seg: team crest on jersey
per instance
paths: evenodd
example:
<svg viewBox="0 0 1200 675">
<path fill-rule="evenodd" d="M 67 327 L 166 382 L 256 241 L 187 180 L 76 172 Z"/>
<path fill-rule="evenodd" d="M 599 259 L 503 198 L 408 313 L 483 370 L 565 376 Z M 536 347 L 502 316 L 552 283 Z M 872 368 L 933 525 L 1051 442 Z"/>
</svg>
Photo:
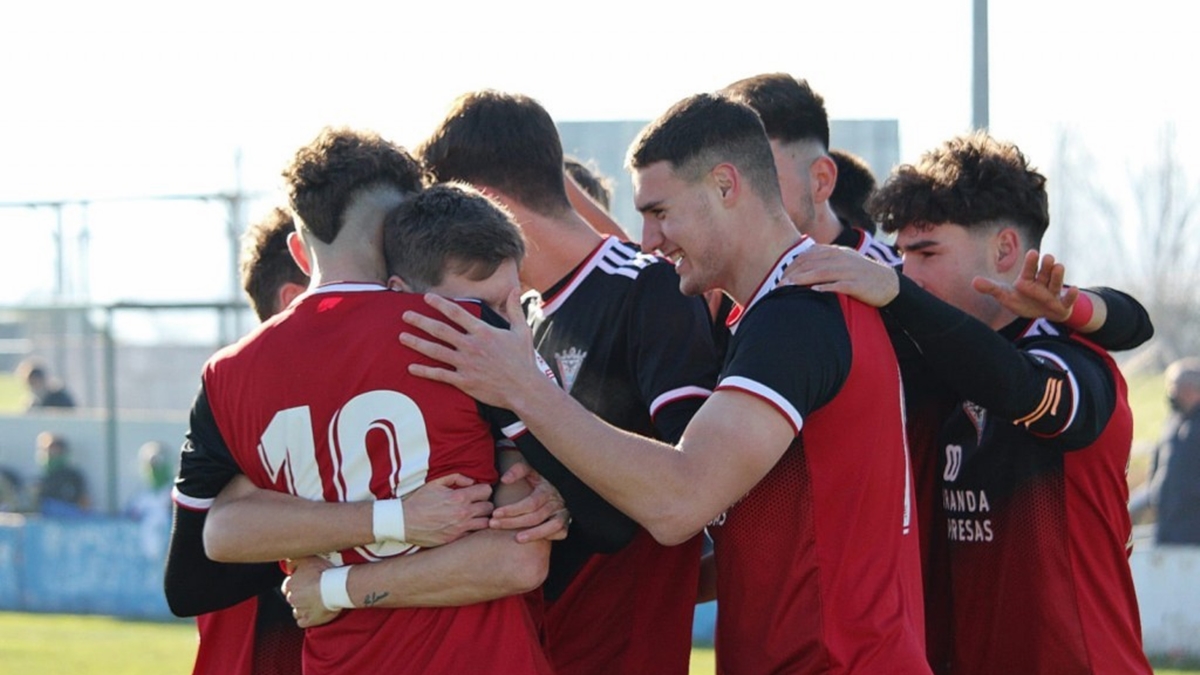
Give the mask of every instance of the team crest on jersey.
<svg viewBox="0 0 1200 675">
<path fill-rule="evenodd" d="M 565 390 L 569 393 L 572 389 L 587 353 L 574 347 L 571 347 L 565 351 L 556 353 L 555 358 L 560 373 L 562 378 L 562 384 Z"/>
<path fill-rule="evenodd" d="M 982 407 L 970 401 L 965 401 L 962 406 L 964 412 L 975 428 L 977 435 L 977 443 L 981 442 L 983 430 L 986 423 L 986 419 L 987 411 Z"/>
</svg>

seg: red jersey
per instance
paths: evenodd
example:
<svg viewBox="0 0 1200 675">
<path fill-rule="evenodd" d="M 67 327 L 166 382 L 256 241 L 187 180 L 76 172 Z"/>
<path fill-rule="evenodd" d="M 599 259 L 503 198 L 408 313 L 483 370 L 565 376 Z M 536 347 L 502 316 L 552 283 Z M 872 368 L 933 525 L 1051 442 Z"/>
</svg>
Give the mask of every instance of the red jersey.
<svg viewBox="0 0 1200 675">
<path fill-rule="evenodd" d="M 408 364 L 431 362 L 400 344 L 398 334 L 411 329 L 400 317 L 408 310 L 434 315 L 419 295 L 392 293 L 369 283 L 325 286 L 305 296 L 240 342 L 217 353 L 204 368 L 203 391 L 232 460 L 258 486 L 315 500 L 352 501 L 403 496 L 427 481 L 456 471 L 484 484 L 497 480 L 492 428 L 481 416 L 477 402 L 453 387 L 409 375 Z M 307 630 L 304 652 L 305 674 L 372 672 L 403 673 L 550 673 L 524 601 L 516 596 L 462 607 L 388 610 L 356 609 L 343 612 L 333 623 Z M 388 542 L 330 554 L 335 564 L 371 561 L 416 551 Z M 200 440 L 196 452 L 220 454 Z M 465 303 L 478 316 L 480 306 Z"/>
<path fill-rule="evenodd" d="M 1045 321 L 1019 321 L 1005 331 L 1025 330 L 1017 345 L 1047 373 L 1044 405 L 1019 420 L 965 401 L 947 423 L 942 437 L 941 492 L 949 548 L 954 619 L 952 673 L 1046 675 L 1151 673 L 1141 646 L 1139 613 L 1128 560 L 1131 538 L 1126 472 L 1132 436 L 1132 420 L 1124 378 L 1108 354 L 1083 340 L 1067 338 Z"/>
<path fill-rule="evenodd" d="M 776 288 L 785 266 L 808 245 L 807 239 L 785 254 L 746 309 L 732 313 L 734 332 L 718 389 L 734 389 L 762 398 L 780 412 L 796 430 L 796 438 L 769 473 L 753 489 L 711 524 L 717 564 L 717 660 L 720 673 L 929 673 L 924 654 L 920 564 L 898 365 L 878 312 L 846 297 L 797 287 Z"/>
</svg>

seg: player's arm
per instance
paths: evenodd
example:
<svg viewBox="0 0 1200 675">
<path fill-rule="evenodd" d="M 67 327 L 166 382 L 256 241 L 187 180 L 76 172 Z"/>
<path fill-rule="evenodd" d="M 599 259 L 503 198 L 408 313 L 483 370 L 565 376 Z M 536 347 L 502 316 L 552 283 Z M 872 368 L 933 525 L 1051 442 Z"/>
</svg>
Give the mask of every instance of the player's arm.
<svg viewBox="0 0 1200 675">
<path fill-rule="evenodd" d="M 360 607 L 388 608 L 458 606 L 477 603 L 533 590 L 541 584 L 547 574 L 550 542 L 543 540 L 519 544 L 511 532 L 498 530 L 479 530 L 445 546 L 367 564 L 350 565 L 334 573 L 345 575 L 335 579 L 333 585 L 345 591 L 341 608 Z M 316 625 L 330 620 L 331 577 L 322 578 L 330 568 L 320 559 L 307 559 L 299 563 L 284 587 L 289 601 L 296 609 L 301 626 Z M 528 494 L 531 489 L 526 482 L 497 485 L 496 503 L 513 504 Z M 517 459 L 514 453 L 502 453 L 501 471 Z"/>
<path fill-rule="evenodd" d="M 212 498 L 239 471 L 217 429 L 202 386 L 191 411 L 188 437 L 181 454 L 179 474 L 173 494 L 174 502 L 173 522 L 164 574 L 164 591 L 170 610 L 178 616 L 193 616 L 226 608 L 276 586 L 282 576 L 277 564 L 245 565 L 219 563 L 209 558 L 204 551 L 203 532 Z"/>
<path fill-rule="evenodd" d="M 314 501 L 275 491 L 258 488 L 245 476 L 238 474 L 213 501 L 204 530 L 205 550 L 212 559 L 227 562 L 260 562 L 314 555 L 366 545 L 402 536 L 405 543 L 422 547 L 439 546 L 454 540 L 471 531 L 487 527 L 491 509 L 491 486 L 476 484 L 458 473 L 431 480 L 399 500 L 382 500 L 339 503 Z"/>
<path fill-rule="evenodd" d="M 909 279 L 900 276 L 898 296 L 884 308 L 905 327 L 932 371 L 962 398 L 974 402 L 1000 418 L 1008 420 L 1043 438 L 1057 437 L 1063 450 L 1086 446 L 1101 432 L 1115 405 L 1115 386 L 1104 364 L 1088 349 L 1063 338 L 1029 341 L 1021 349 L 983 323 L 926 292 Z"/>
<path fill-rule="evenodd" d="M 527 328 L 519 326 L 507 331 L 489 327 L 450 302 L 428 295 L 425 300 L 466 332 L 411 312 L 404 319 L 446 344 L 439 344 L 404 332 L 401 342 L 434 359 L 450 365 L 450 369 L 413 365 L 411 373 L 455 385 L 478 399 L 514 410 L 538 438 L 572 471 L 613 504 L 642 524 L 657 540 L 665 544 L 679 544 L 701 530 L 704 525 L 751 489 L 771 468 L 798 434 L 799 417 L 789 417 L 765 399 L 740 389 L 717 390 L 692 418 L 677 447 L 625 432 L 602 421 L 541 375 L 532 360 L 532 341 Z M 509 304 L 516 308 L 518 300 L 514 293 Z M 823 359 L 813 358 L 813 366 L 823 365 Z"/>
<path fill-rule="evenodd" d="M 1014 283 L 1009 284 L 978 276 L 973 282 L 975 290 L 989 295 L 1014 314 L 1028 318 L 1045 318 L 1087 335 L 1091 341 L 1110 351 L 1133 350 L 1153 337 L 1154 329 L 1147 310 L 1135 298 L 1115 289 L 1103 287 L 1081 289 L 1064 286 L 1065 266 L 1049 254 L 1039 257 L 1037 250 L 1030 250 L 1026 254 L 1020 274 Z"/>
</svg>

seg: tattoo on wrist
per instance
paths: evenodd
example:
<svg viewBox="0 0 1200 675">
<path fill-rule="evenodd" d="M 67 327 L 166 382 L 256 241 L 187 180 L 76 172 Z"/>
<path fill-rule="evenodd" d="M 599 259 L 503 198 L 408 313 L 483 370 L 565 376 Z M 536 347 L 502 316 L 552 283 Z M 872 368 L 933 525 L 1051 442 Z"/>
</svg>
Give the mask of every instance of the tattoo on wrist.
<svg viewBox="0 0 1200 675">
<path fill-rule="evenodd" d="M 385 592 L 372 592 L 364 597 L 363 603 L 363 607 L 371 607 L 388 597 L 389 593 Z"/>
</svg>

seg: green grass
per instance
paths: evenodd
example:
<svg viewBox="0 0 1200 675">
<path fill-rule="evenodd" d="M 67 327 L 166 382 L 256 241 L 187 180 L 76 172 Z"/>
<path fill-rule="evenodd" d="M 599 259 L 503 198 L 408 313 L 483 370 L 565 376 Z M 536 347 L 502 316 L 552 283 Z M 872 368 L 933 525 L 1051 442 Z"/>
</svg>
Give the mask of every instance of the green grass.
<svg viewBox="0 0 1200 675">
<path fill-rule="evenodd" d="M 9 372 L 0 372 L 0 413 L 13 413 L 22 412 L 25 408 L 28 392 L 23 384 Z"/>
<path fill-rule="evenodd" d="M 15 613 L 0 612 L 0 670 L 6 673 L 37 675 L 75 675 L 81 673 L 93 675 L 187 675 L 191 673 L 197 647 L 196 629 L 193 621 L 161 622 L 128 621 L 109 617 Z"/>
<path fill-rule="evenodd" d="M 108 617 L 0 612 L 0 662 L 3 672 L 33 675 L 75 675 L 82 672 L 91 675 L 186 675 L 191 673 L 197 645 L 195 625 L 192 621 L 154 622 L 120 620 Z M 697 647 L 692 651 L 690 674 L 695 675 L 715 675 L 714 653 L 711 647 Z M 1155 669 L 1156 675 L 1199 675 L 1199 665 L 1195 669 Z M 1170 664 L 1174 668 L 1184 667 L 1185 664 Z"/>
</svg>

